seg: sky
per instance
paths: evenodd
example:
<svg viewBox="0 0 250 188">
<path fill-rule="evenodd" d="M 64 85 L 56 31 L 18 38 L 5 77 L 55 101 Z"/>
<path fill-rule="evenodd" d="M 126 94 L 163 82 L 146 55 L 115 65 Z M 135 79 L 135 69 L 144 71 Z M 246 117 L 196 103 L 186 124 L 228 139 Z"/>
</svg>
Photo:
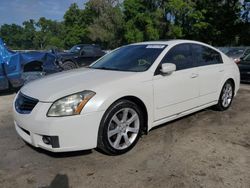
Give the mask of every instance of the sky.
<svg viewBox="0 0 250 188">
<path fill-rule="evenodd" d="M 10 24 L 14 23 L 17 24 L 22 25 L 23 22 L 27 20 L 32 19 L 38 20 L 41 17 L 45 17 L 49 19 L 60 21 L 63 19 L 63 16 L 65 12 L 69 7 L 74 2 L 78 4 L 80 8 L 83 8 L 84 3 L 88 1 L 89 0 L 0 0 L 0 25 L 5 24 L 5 23 Z M 242 2 L 245 0 L 239 0 Z"/>
<path fill-rule="evenodd" d="M 37 20 L 41 17 L 45 17 L 48 19 L 56 20 L 61 21 L 65 12 L 73 2 L 78 4 L 80 8 L 83 8 L 84 3 L 88 0 L 0 0 L 0 25 L 7 23 L 7 24 L 11 24 L 13 23 L 21 25 L 24 21 L 31 19 L 33 19 Z"/>
</svg>

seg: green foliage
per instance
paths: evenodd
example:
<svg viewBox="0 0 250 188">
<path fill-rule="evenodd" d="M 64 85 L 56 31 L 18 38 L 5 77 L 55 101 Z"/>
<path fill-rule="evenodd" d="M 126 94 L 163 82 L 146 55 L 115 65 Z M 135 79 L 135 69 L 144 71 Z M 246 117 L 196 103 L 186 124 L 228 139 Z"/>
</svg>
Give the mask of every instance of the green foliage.
<svg viewBox="0 0 250 188">
<path fill-rule="evenodd" d="M 121 45 L 122 39 L 123 26 L 124 22 L 122 13 L 120 7 L 119 1 L 97 0 L 90 0 L 88 6 L 88 12 L 92 11 L 92 15 L 96 15 L 93 19 L 91 24 L 87 27 L 88 31 L 88 36 L 90 40 L 96 43 L 101 43 L 103 47 L 110 48 L 114 48 L 120 45 Z"/>
<path fill-rule="evenodd" d="M 124 14 L 126 22 L 125 27 L 125 40 L 130 43 L 133 42 L 138 42 L 146 40 L 159 40 L 161 35 L 161 31 L 162 27 L 160 26 L 162 19 L 164 16 L 163 12 L 156 5 L 157 1 L 153 1 L 131 0 L 125 0 L 124 3 L 124 10 L 125 8 Z"/>
<path fill-rule="evenodd" d="M 224 45 L 250 45 L 250 37 L 249 8 L 239 2 L 239 0 L 123 0 L 90 0 L 84 5 L 84 9 L 79 8 L 74 2 L 64 14 L 64 20 L 60 22 L 47 19 L 43 17 L 36 21 L 32 19 L 24 22 L 22 26 L 14 24 L 5 24 L 0 27 L 0 35 L 11 49 L 46 49 L 52 47 L 57 47 L 61 49 L 67 49 L 76 44 L 83 43 L 97 43 L 106 48 L 114 48 L 124 44 L 143 41 L 154 40 L 162 40 L 178 38 L 197 40 L 219 46 Z"/>
</svg>

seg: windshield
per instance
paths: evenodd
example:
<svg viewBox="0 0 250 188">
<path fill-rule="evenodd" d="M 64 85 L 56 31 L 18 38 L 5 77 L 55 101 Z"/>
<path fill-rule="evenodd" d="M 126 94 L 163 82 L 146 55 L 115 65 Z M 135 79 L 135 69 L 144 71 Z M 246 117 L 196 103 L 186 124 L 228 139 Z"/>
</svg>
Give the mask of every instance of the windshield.
<svg viewBox="0 0 250 188">
<path fill-rule="evenodd" d="M 167 45 L 128 45 L 130 46 L 125 46 L 118 49 L 108 54 L 99 60 L 94 64 L 89 68 L 101 69 L 112 70 L 124 71 L 141 72 L 146 71 L 154 62 L 166 46 Z"/>
<path fill-rule="evenodd" d="M 68 51 L 71 53 L 79 53 L 81 49 L 81 46 L 74 46 Z"/>
</svg>

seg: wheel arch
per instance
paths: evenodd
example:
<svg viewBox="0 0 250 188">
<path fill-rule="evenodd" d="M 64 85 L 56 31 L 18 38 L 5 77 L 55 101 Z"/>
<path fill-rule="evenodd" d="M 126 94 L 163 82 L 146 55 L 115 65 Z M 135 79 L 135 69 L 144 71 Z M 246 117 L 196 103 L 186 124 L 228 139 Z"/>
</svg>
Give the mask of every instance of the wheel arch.
<svg viewBox="0 0 250 188">
<path fill-rule="evenodd" d="M 24 64 L 23 67 L 23 72 L 27 72 L 38 71 L 42 71 L 43 69 L 43 62 L 35 60 L 36 61 L 32 61 Z M 36 67 L 37 69 L 37 70 L 35 69 Z"/>
<path fill-rule="evenodd" d="M 228 78 L 226 82 L 228 81 L 232 82 L 234 91 L 235 91 L 235 82 L 233 78 Z"/>
<path fill-rule="evenodd" d="M 145 102 L 143 102 L 143 100 L 138 97 L 137 97 L 133 95 L 127 95 L 125 96 L 119 97 L 114 100 L 110 103 L 109 104 L 106 108 L 105 112 L 115 103 L 120 100 L 127 100 L 133 102 L 139 106 L 142 111 L 143 115 L 145 119 L 143 126 L 143 128 L 142 132 L 145 134 L 147 134 L 148 130 L 148 110 L 146 106 Z"/>
<path fill-rule="evenodd" d="M 235 79 L 231 77 L 228 77 L 225 79 L 224 80 L 222 83 L 221 88 L 223 87 L 226 82 L 230 81 L 233 85 L 234 96 L 235 95 L 236 95 L 238 89 L 237 88 Z"/>
<path fill-rule="evenodd" d="M 119 100 L 124 100 L 122 99 L 128 100 L 132 102 L 133 102 L 139 106 L 142 111 L 143 114 L 145 119 L 145 122 L 143 126 L 143 133 L 147 134 L 148 130 L 148 111 L 146 106 L 143 101 L 139 98 L 134 96 L 126 96 L 122 97 L 115 101 L 115 102 Z"/>
</svg>

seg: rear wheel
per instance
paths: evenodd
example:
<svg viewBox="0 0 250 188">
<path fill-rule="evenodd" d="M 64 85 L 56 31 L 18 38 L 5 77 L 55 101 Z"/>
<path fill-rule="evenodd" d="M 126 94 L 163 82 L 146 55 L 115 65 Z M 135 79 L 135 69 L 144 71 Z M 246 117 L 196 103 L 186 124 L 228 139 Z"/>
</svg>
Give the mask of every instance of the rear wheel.
<svg viewBox="0 0 250 188">
<path fill-rule="evenodd" d="M 224 85 L 222 89 L 218 103 L 216 106 L 216 107 L 219 111 L 223 111 L 228 109 L 231 105 L 233 100 L 234 94 L 234 86 L 232 81 L 228 80 Z"/>
<path fill-rule="evenodd" d="M 77 67 L 77 66 L 74 62 L 70 61 L 67 61 L 63 62 L 64 63 L 60 66 L 65 70 L 69 70 L 78 68 Z"/>
<path fill-rule="evenodd" d="M 101 123 L 98 138 L 98 147 L 106 153 L 113 155 L 117 155 L 122 154 L 130 150 L 134 147 L 138 140 L 141 134 L 142 126 L 144 122 L 142 113 L 140 108 L 134 103 L 130 101 L 125 100 L 118 101 L 109 108 L 104 115 Z"/>
</svg>

